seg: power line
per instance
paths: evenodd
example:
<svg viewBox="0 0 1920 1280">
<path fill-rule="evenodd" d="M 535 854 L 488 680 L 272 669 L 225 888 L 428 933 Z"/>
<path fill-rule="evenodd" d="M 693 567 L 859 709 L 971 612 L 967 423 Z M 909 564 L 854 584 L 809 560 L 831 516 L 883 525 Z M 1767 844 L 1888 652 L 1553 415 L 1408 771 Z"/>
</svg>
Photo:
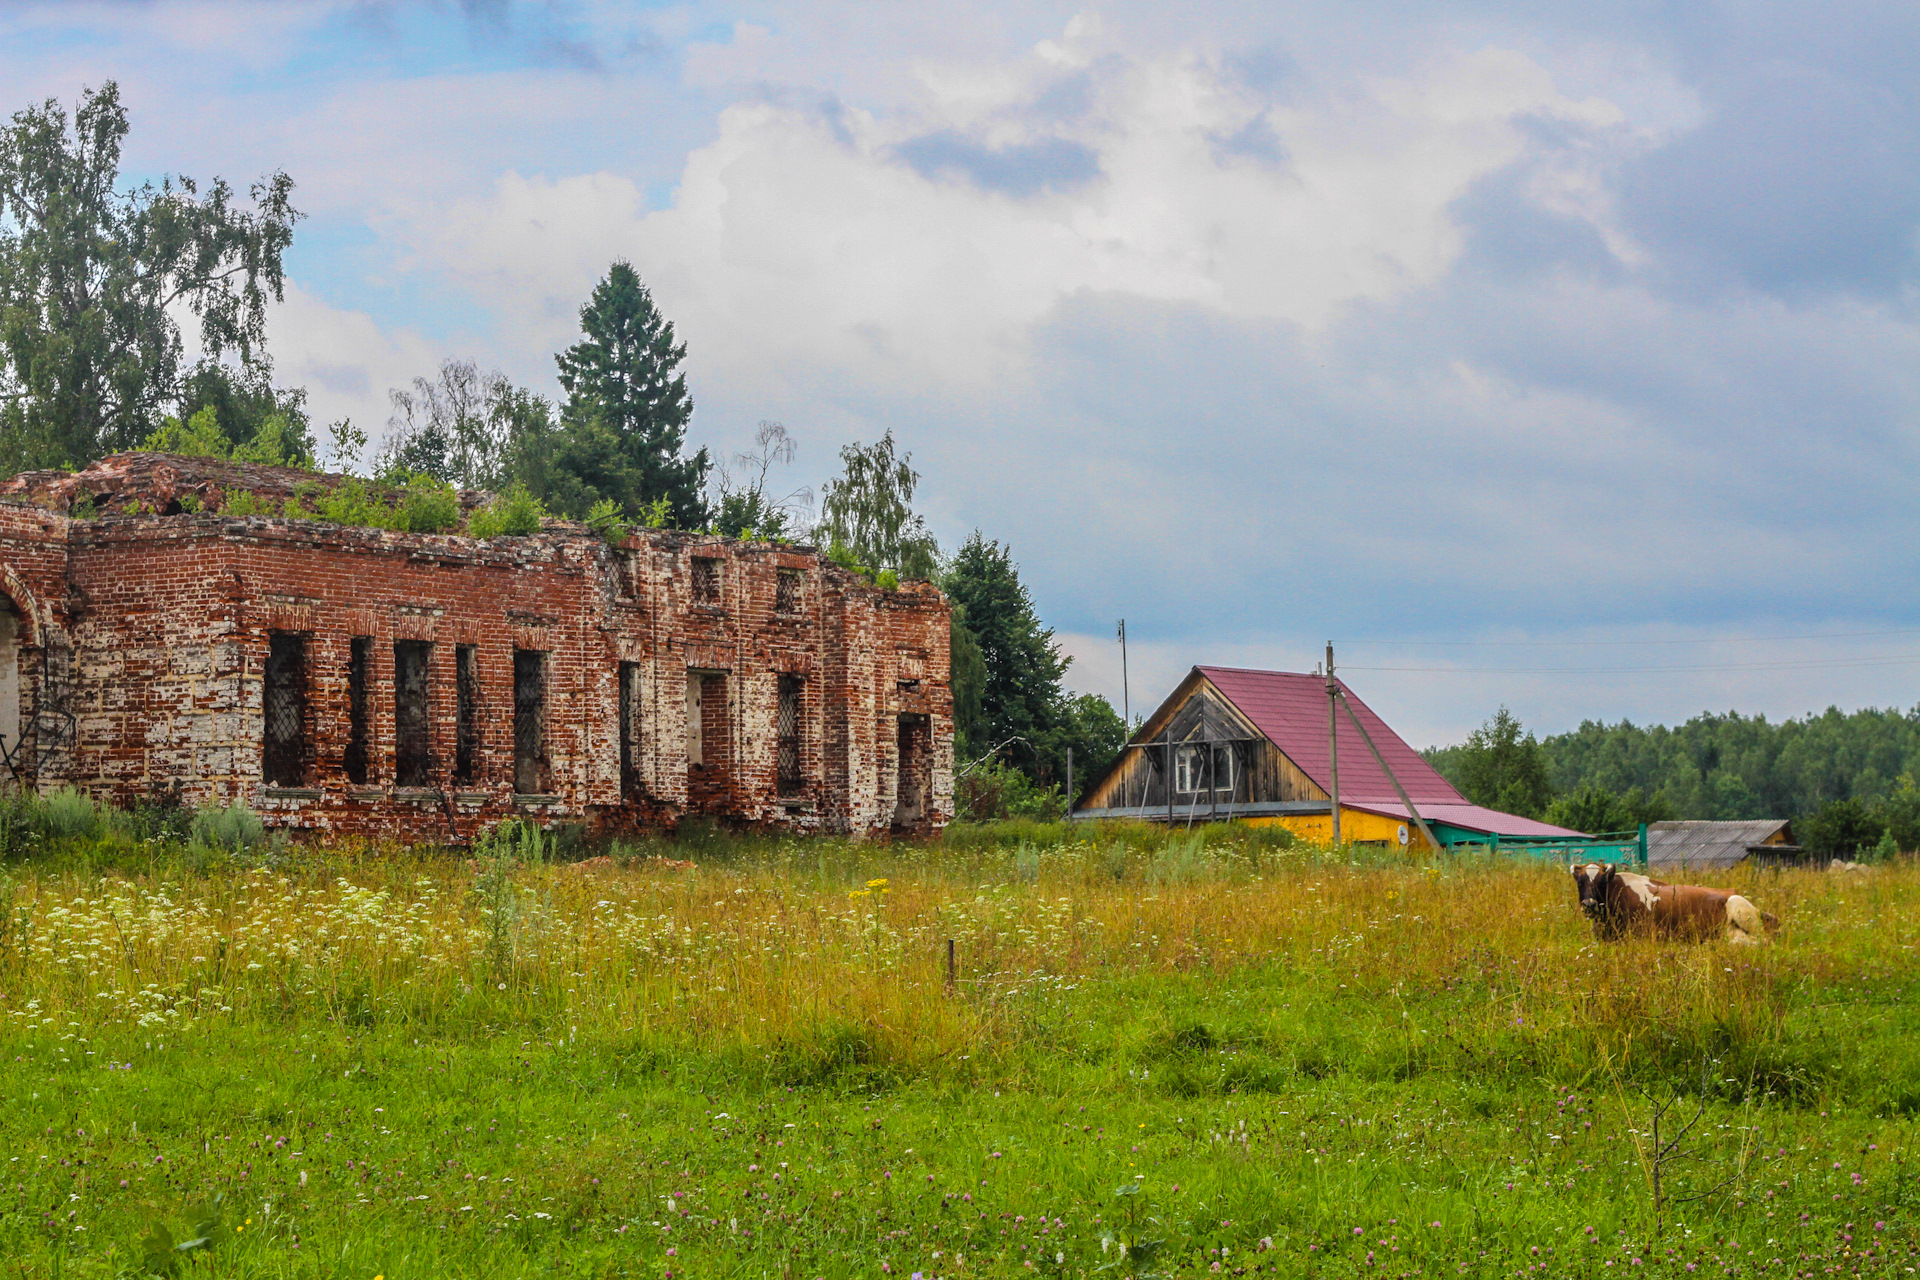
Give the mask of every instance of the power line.
<svg viewBox="0 0 1920 1280">
<path fill-rule="evenodd" d="M 1806 639 L 1863 639 L 1885 635 L 1920 635 L 1920 629 L 1905 629 L 1905 631 L 1817 631 L 1808 635 L 1706 635 L 1697 639 L 1631 639 L 1627 641 L 1410 641 L 1406 639 L 1344 639 L 1341 645 L 1401 645 L 1407 647 L 1479 647 L 1486 649 L 1558 649 L 1562 647 L 1595 647 L 1599 645 L 1773 645 L 1782 641 L 1802 641 Z M 1369 670 L 1388 670 L 1388 668 L 1369 668 Z"/>
<path fill-rule="evenodd" d="M 1752 671 L 1881 667 L 1920 664 L 1920 654 L 1899 657 L 1838 659 L 1720 664 L 1715 663 L 1593 667 L 1438 667 L 1345 665 L 1343 669 L 1349 671 L 1398 672 L 1461 675 L 1514 674 L 1612 674 L 1693 671 Z"/>
</svg>

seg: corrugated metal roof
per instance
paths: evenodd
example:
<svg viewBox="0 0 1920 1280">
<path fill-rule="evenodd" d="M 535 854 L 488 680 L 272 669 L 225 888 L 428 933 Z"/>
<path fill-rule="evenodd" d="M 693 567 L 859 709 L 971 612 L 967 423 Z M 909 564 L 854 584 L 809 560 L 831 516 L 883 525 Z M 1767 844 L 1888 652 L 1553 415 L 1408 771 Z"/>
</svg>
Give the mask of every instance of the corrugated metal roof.
<svg viewBox="0 0 1920 1280">
<path fill-rule="evenodd" d="M 1422 818 L 1430 824 L 1442 823 L 1470 831 L 1520 838 L 1582 838 L 1582 833 L 1534 820 L 1466 803 L 1452 804 L 1430 804 L 1415 797 L 1415 803 Z M 1374 802 L 1356 803 L 1350 806 L 1404 821 L 1407 817 L 1406 808 L 1396 801 L 1388 804 Z M 1343 807 L 1349 806 L 1343 793 Z"/>
<path fill-rule="evenodd" d="M 1735 865 L 1747 858 L 1750 847 L 1764 844 L 1789 825 L 1786 820 L 1747 820 L 1743 821 L 1674 821 L 1649 824 L 1647 836 L 1649 868 L 1668 867 L 1722 868 Z"/>
<path fill-rule="evenodd" d="M 1332 789 L 1328 737 L 1328 699 L 1323 676 L 1311 674 L 1203 666 L 1196 668 L 1303 772 L 1324 790 Z M 1425 815 L 1428 803 L 1472 807 L 1460 793 L 1341 682 L 1347 698 L 1370 737 L 1411 798 Z M 1341 803 L 1366 806 L 1370 801 L 1399 804 L 1393 787 L 1343 713 L 1339 719 L 1338 745 Z"/>
</svg>

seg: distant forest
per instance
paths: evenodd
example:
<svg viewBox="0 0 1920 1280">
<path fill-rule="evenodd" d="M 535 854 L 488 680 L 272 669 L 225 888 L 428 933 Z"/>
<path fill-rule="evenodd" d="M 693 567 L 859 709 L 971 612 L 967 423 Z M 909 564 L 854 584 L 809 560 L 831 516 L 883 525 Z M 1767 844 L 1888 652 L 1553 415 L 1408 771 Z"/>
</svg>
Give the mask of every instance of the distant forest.
<svg viewBox="0 0 1920 1280">
<path fill-rule="evenodd" d="M 1908 711 L 1871 709 L 1771 722 L 1761 716 L 1702 714 L 1677 727 L 1587 722 L 1574 731 L 1535 740 L 1504 708 L 1460 745 L 1428 750 L 1425 756 L 1473 801 L 1587 831 L 1627 829 L 1636 822 L 1672 818 L 1705 819 L 1790 818 L 1802 842 L 1838 853 L 1868 850 L 1888 834 L 1902 850 L 1920 844 L 1907 813 L 1920 799 L 1920 706 Z"/>
</svg>

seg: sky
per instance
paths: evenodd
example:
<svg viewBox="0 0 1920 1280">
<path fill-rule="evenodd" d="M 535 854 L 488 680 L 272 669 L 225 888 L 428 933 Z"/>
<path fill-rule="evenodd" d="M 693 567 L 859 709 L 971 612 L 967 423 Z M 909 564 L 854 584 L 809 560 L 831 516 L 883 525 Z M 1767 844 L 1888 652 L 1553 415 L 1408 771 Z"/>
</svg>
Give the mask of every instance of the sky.
<svg viewBox="0 0 1920 1280">
<path fill-rule="evenodd" d="M 579 306 L 613 259 L 631 260 L 687 345 L 695 443 L 726 459 L 776 420 L 800 442 L 792 484 L 826 480 L 840 446 L 891 431 L 923 476 L 918 500 L 946 548 L 977 530 L 1006 544 L 1072 664 L 1067 684 L 1149 710 L 1194 663 L 1312 670 L 1330 639 L 1351 686 L 1416 746 L 1456 741 L 1503 703 L 1541 734 L 1595 720 L 1673 723 L 1707 710 L 1786 716 L 1920 699 L 1920 16 L 1912 3 L 1462 2 L 919 3 L 302 2 L 0 3 L 0 81 L 11 109 L 115 79 L 131 112 L 127 172 L 249 181 L 283 168 L 303 211 L 270 335 L 279 381 L 307 387 L 316 416 L 385 430 L 389 390 L 459 357 L 555 395 L 553 354 L 574 339 Z M 1114 624 L 1124 616 L 1130 639 L 1124 693 Z"/>
</svg>

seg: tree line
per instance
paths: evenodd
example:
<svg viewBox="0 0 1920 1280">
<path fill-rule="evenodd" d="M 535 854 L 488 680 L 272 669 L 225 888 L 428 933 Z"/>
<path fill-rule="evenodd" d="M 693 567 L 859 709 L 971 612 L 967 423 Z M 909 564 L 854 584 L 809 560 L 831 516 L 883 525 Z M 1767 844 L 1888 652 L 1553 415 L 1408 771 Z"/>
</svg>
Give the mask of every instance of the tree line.
<svg viewBox="0 0 1920 1280">
<path fill-rule="evenodd" d="M 887 430 L 877 442 L 842 447 L 839 474 L 823 488 L 816 519 L 809 490 L 780 480 L 799 444 L 780 422 L 760 423 L 754 447 L 717 466 L 707 448 L 688 449 L 693 403 L 682 366 L 688 351 L 630 262 L 614 261 L 579 310 L 579 339 L 556 354 L 557 401 L 457 357 L 389 394 L 392 414 L 377 446 L 350 420 L 315 429 L 304 388 L 279 385 L 267 343 L 267 308 L 284 297 L 284 260 L 300 218 L 291 177 L 277 170 L 251 184 L 243 201 L 229 182 L 176 176 L 132 186 L 119 169 L 130 120 L 115 83 L 84 91 L 71 117 L 56 99 L 22 109 L 0 133 L 0 472 L 78 468 L 108 453 L 138 448 L 313 469 L 320 463 L 418 493 L 437 485 L 496 491 L 520 530 L 551 514 L 611 529 L 633 524 L 763 540 L 817 543 L 834 561 L 886 588 L 908 579 L 934 580 L 952 602 L 952 681 L 962 800 L 978 817 L 1060 809 L 1069 752 L 1084 783 L 1117 756 L 1127 730 L 1106 700 L 1066 689 L 1068 662 L 1039 616 L 1009 548 L 978 531 L 945 555 L 912 505 L 920 476 Z M 188 364 L 183 317 L 192 325 L 200 358 Z"/>
<path fill-rule="evenodd" d="M 1733 713 L 1698 715 L 1678 727 L 1583 722 L 1576 730 L 1536 740 L 1504 706 L 1460 745 L 1426 751 L 1429 761 L 1475 803 L 1589 832 L 1627 830 L 1642 822 L 1676 819 L 1791 819 L 1798 839 L 1815 853 L 1837 857 L 1920 849 L 1920 707 L 1904 712 L 1894 709 L 1837 710 L 1779 722 Z"/>
</svg>

